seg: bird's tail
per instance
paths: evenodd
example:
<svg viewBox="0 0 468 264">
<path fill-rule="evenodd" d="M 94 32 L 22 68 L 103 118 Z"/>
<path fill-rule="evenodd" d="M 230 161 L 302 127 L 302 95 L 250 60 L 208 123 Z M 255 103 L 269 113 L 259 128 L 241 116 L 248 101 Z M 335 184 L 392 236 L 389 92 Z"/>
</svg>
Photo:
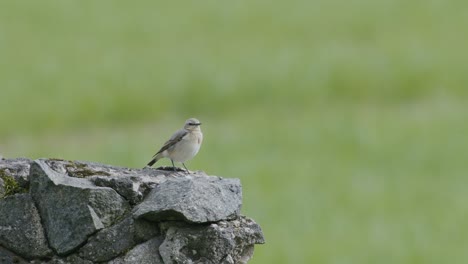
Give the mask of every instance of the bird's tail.
<svg viewBox="0 0 468 264">
<path fill-rule="evenodd" d="M 155 155 L 151 161 L 145 166 L 145 168 L 153 166 L 161 157 L 160 155 Z"/>
</svg>

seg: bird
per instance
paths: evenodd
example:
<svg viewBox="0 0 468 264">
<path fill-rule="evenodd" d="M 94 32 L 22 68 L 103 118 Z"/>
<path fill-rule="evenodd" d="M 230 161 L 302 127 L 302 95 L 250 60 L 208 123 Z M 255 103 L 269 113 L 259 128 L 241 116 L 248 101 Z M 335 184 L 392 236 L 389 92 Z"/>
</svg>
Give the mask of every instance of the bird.
<svg viewBox="0 0 468 264">
<path fill-rule="evenodd" d="M 188 174 L 189 171 L 184 163 L 188 160 L 192 159 L 196 155 L 200 149 L 203 139 L 203 135 L 200 127 L 202 123 L 196 118 L 190 118 L 186 120 L 183 128 L 176 131 L 171 137 L 168 141 L 166 141 L 159 151 L 155 154 L 151 160 L 145 167 L 145 168 L 153 166 L 159 159 L 163 158 L 167 158 L 171 160 L 174 172 L 176 168 L 173 162 L 181 162 Z"/>
</svg>

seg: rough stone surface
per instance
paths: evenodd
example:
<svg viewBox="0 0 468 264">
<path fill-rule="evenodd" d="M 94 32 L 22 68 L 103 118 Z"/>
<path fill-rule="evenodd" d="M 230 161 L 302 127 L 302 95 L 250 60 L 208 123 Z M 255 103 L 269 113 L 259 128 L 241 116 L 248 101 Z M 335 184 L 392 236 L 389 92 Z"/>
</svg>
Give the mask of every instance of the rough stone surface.
<svg viewBox="0 0 468 264">
<path fill-rule="evenodd" d="M 28 263 L 27 261 L 16 254 L 0 246 L 0 264 L 24 264 Z"/>
<path fill-rule="evenodd" d="M 60 258 L 62 257 L 57 257 L 57 256 L 52 259 L 48 261 L 36 260 L 31 262 L 31 264 L 93 264 L 93 262 L 82 258 L 74 254 L 66 257 Z"/>
<path fill-rule="evenodd" d="M 16 194 L 0 200 L 0 245 L 3 246 L 27 259 L 42 258 L 51 255 L 52 251 L 48 247 L 44 232 L 38 212 L 29 194 Z"/>
<path fill-rule="evenodd" d="M 0 180 L 0 198 L 3 198 L 5 196 L 6 192 L 4 184 L 6 183 L 4 181 L 1 177 Z"/>
<path fill-rule="evenodd" d="M 152 221 L 179 220 L 195 223 L 203 223 L 231 219 L 238 217 L 240 212 L 242 201 L 242 193 L 239 179 L 224 179 L 216 177 L 200 176 L 195 177 L 189 175 L 183 177 L 171 178 L 160 184 L 150 192 L 148 196 L 141 204 L 137 205 L 134 215 L 135 218 L 143 218 Z"/>
<path fill-rule="evenodd" d="M 13 177 L 21 188 L 28 188 L 29 184 L 29 179 L 28 179 L 30 167 L 32 160 L 25 158 L 17 158 L 15 159 L 0 159 L 0 175 L 5 175 Z"/>
<path fill-rule="evenodd" d="M 44 223 L 48 239 L 51 247 L 60 255 L 66 255 L 85 243 L 88 237 L 97 231 L 112 224 L 115 220 L 122 216 L 129 209 L 126 201 L 111 188 L 98 187 L 94 186 L 91 182 L 85 179 L 75 178 L 60 173 L 53 170 L 42 160 L 37 160 L 31 167 L 31 193 L 38 205 L 41 216 Z"/>
<path fill-rule="evenodd" d="M 163 237 L 156 237 L 146 242 L 141 244 L 140 244 L 135 247 L 122 257 L 113 260 L 108 264 L 131 264 L 135 263 L 144 264 L 164 264 L 159 253 L 158 249 L 163 241 Z"/>
<path fill-rule="evenodd" d="M 130 204 L 134 205 L 142 201 L 143 197 L 149 193 L 149 191 L 160 183 L 166 180 L 165 176 L 161 174 L 155 177 L 147 176 L 136 175 L 115 176 L 94 176 L 88 177 L 95 185 L 105 187 L 109 187 L 115 190 L 126 199 L 130 202 Z"/>
<path fill-rule="evenodd" d="M 246 263 L 252 256 L 255 244 L 265 243 L 259 226 L 251 219 L 240 216 L 242 193 L 239 179 L 225 179 L 200 172 L 173 171 L 171 167 L 131 169 L 90 162 L 53 159 L 43 159 L 32 161 L 25 159 L 0 160 L 0 175 L 6 175 L 4 185 L 0 181 L 0 264 L 9 263 L 87 264 L 100 263 L 122 264 L 131 263 L 231 263 Z M 1 196 L 1 186 L 7 186 L 8 196 Z"/>
<path fill-rule="evenodd" d="M 88 240 L 87 244 L 83 246 L 80 250 L 79 256 L 86 259 L 96 262 L 108 261 L 116 257 L 139 243 L 149 239 L 159 234 L 159 228 L 157 224 L 139 220 L 135 220 L 130 216 L 119 223 L 111 227 L 102 230 Z"/>
<path fill-rule="evenodd" d="M 224 264 L 245 263 L 252 257 L 254 244 L 260 244 L 264 243 L 262 232 L 259 226 L 253 220 L 243 217 L 232 221 L 222 221 L 208 225 L 199 225 L 197 226 L 166 223 L 164 229 L 167 228 L 165 239 L 159 249 L 162 258 L 165 264 L 176 263 Z"/>
<path fill-rule="evenodd" d="M 172 171 L 152 169 L 153 168 L 137 169 L 129 168 L 107 165 L 93 162 L 83 161 L 72 161 L 57 159 L 44 159 L 44 162 L 48 165 L 54 170 L 72 177 L 81 178 L 88 178 L 94 176 L 126 177 L 130 177 L 134 176 L 139 177 L 156 177 L 162 175 L 166 176 L 173 175 Z"/>
</svg>

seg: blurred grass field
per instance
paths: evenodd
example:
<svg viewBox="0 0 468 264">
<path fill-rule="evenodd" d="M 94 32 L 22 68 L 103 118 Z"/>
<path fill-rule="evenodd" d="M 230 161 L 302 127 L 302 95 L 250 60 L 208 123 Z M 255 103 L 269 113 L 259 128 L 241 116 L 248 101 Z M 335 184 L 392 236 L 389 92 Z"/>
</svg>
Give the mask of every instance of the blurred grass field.
<svg viewBox="0 0 468 264">
<path fill-rule="evenodd" d="M 463 32 L 468 25 L 467 1 L 380 1 L 362 0 L 340 1 L 245 1 L 223 2 L 210 0 L 193 2 L 125 1 L 48 1 L 1 1 L 0 6 L 0 153 L 6 157 L 57 157 L 76 160 L 90 160 L 123 166 L 142 167 L 162 143 L 189 117 L 197 117 L 203 122 L 204 144 L 198 156 L 187 164 L 191 170 L 201 169 L 212 175 L 241 178 L 244 192 L 243 213 L 255 219 L 263 228 L 267 244 L 257 247 L 251 263 L 390 263 L 468 263 L 468 161 L 468 52 L 468 35 Z"/>
</svg>

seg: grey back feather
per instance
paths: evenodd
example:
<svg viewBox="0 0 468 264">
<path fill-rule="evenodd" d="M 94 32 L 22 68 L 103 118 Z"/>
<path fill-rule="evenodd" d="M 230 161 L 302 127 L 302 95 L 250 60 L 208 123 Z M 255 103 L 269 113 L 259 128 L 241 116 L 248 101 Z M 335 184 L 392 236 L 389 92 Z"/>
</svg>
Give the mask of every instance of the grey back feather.
<svg viewBox="0 0 468 264">
<path fill-rule="evenodd" d="M 183 128 L 184 129 L 180 129 L 175 132 L 168 141 L 166 141 L 162 148 L 156 153 L 153 157 L 157 155 L 162 152 L 171 148 L 185 136 L 188 132 L 187 130 Z"/>
</svg>

